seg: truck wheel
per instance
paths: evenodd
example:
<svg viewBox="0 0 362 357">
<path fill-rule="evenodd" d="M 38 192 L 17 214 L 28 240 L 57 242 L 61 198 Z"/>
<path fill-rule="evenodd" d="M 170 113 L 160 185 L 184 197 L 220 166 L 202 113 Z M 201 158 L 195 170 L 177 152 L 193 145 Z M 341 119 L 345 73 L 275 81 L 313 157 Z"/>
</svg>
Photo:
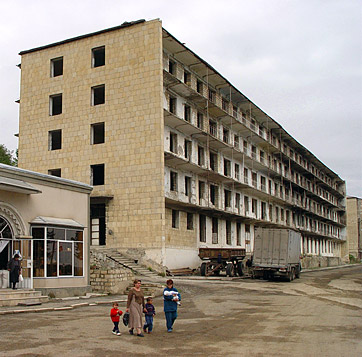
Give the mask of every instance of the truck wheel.
<svg viewBox="0 0 362 357">
<path fill-rule="evenodd" d="M 300 264 L 296 270 L 295 278 L 296 276 L 296 278 L 300 278 L 301 265 L 300 267 Z"/>
<path fill-rule="evenodd" d="M 232 277 L 230 276 L 234 276 L 234 265 L 232 263 L 228 263 L 226 267 L 226 275 Z"/>
<path fill-rule="evenodd" d="M 287 281 L 290 282 L 293 280 L 293 274 L 292 270 L 288 272 Z"/>
<path fill-rule="evenodd" d="M 244 275 L 242 268 L 242 262 L 238 261 L 240 262 L 237 262 L 237 272 L 240 277 Z"/>
<path fill-rule="evenodd" d="M 220 274 L 220 270 L 216 270 L 213 272 L 215 276 L 219 276 Z"/>
<path fill-rule="evenodd" d="M 200 270 L 201 276 L 206 276 L 207 262 L 206 264 L 205 262 L 201 264 Z"/>
</svg>

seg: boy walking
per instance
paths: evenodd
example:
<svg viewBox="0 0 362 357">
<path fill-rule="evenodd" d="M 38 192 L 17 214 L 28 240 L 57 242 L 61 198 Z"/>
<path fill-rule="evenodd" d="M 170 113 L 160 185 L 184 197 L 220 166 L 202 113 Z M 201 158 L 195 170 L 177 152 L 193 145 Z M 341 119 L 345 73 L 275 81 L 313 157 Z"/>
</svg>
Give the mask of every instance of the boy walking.
<svg viewBox="0 0 362 357">
<path fill-rule="evenodd" d="M 143 327 L 143 331 L 146 333 L 148 328 L 148 333 L 149 335 L 152 331 L 153 327 L 153 318 L 155 315 L 155 308 L 153 304 L 152 305 L 153 299 L 150 297 L 147 298 L 147 302 L 145 305 L 145 310 L 146 308 L 147 312 L 145 312 L 145 318 L 146 322 Z"/>
<path fill-rule="evenodd" d="M 118 336 L 122 335 L 121 334 L 119 330 L 119 325 L 120 317 L 123 313 L 122 311 L 118 309 L 118 304 L 119 303 L 115 302 L 112 304 L 113 306 L 110 312 L 110 316 L 112 321 L 114 325 L 114 327 L 112 331 L 112 333 Z"/>
</svg>

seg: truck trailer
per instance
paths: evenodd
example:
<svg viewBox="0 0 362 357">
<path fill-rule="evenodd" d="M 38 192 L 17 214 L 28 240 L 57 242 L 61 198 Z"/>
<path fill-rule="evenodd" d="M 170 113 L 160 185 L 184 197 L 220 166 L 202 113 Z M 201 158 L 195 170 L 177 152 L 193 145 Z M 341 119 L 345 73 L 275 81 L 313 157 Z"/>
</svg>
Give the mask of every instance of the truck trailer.
<svg viewBox="0 0 362 357">
<path fill-rule="evenodd" d="M 252 274 L 253 278 L 257 278 L 272 279 L 276 277 L 286 278 L 289 281 L 299 278 L 301 269 L 300 259 L 301 253 L 301 235 L 299 232 L 289 229 L 262 228 L 258 227 L 255 230 L 253 263 L 252 266 Z"/>
</svg>

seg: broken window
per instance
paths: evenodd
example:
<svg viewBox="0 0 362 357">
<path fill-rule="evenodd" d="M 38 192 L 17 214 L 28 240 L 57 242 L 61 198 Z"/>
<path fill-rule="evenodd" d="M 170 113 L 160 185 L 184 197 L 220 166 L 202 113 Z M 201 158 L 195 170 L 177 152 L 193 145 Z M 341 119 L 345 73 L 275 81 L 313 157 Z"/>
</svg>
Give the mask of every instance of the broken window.
<svg viewBox="0 0 362 357">
<path fill-rule="evenodd" d="M 55 169 L 52 169 L 48 170 L 48 175 L 56 176 L 57 177 L 61 177 L 61 169 L 59 168 Z"/>
<path fill-rule="evenodd" d="M 199 181 L 199 200 L 204 198 L 205 196 L 205 182 L 201 181 Z"/>
<path fill-rule="evenodd" d="M 193 227 L 194 225 L 193 223 L 194 217 L 193 213 L 187 213 L 187 230 L 192 230 L 195 228 Z"/>
<path fill-rule="evenodd" d="M 172 210 L 172 228 L 179 228 L 179 211 L 177 210 Z"/>
<path fill-rule="evenodd" d="M 51 77 L 55 77 L 63 75 L 63 57 L 57 57 L 59 58 L 51 59 Z"/>
<path fill-rule="evenodd" d="M 51 95 L 50 98 L 50 115 L 53 116 L 58 115 L 62 113 L 62 94 L 58 94 L 54 95 Z"/>
<path fill-rule="evenodd" d="M 170 133 L 170 151 L 177 154 L 177 144 L 178 146 L 177 139 L 177 134 L 173 133 Z"/>
<path fill-rule="evenodd" d="M 176 114 L 176 107 L 177 99 L 174 97 L 170 97 L 169 100 L 169 112 L 175 114 Z"/>
<path fill-rule="evenodd" d="M 224 191 L 225 207 L 226 208 L 230 208 L 231 206 L 231 191 L 225 189 Z"/>
<path fill-rule="evenodd" d="M 231 164 L 230 160 L 224 159 L 224 175 L 227 176 L 231 176 Z"/>
<path fill-rule="evenodd" d="M 49 150 L 57 150 L 61 149 L 62 143 L 62 130 L 56 130 L 52 131 L 49 131 L 48 140 L 49 141 L 48 146 Z"/>
<path fill-rule="evenodd" d="M 218 218 L 214 217 L 212 217 L 212 244 L 217 244 L 218 242 Z"/>
<path fill-rule="evenodd" d="M 170 171 L 170 190 L 173 191 L 177 192 L 177 179 L 178 177 L 176 172 L 172 171 Z"/>
<path fill-rule="evenodd" d="M 100 144 L 105 142 L 105 123 L 103 122 L 101 123 L 99 123 L 91 124 L 91 144 Z"/>
<path fill-rule="evenodd" d="M 215 206 L 217 205 L 218 201 L 218 187 L 214 185 L 211 184 L 210 187 L 210 202 Z"/>
<path fill-rule="evenodd" d="M 97 86 L 91 88 L 92 96 L 92 105 L 94 106 L 102 104 L 106 103 L 105 102 L 105 84 Z"/>
<path fill-rule="evenodd" d="M 227 245 L 231 245 L 232 241 L 231 232 L 231 222 L 227 220 L 226 223 L 226 243 Z"/>
<path fill-rule="evenodd" d="M 205 151 L 203 147 L 199 146 L 198 147 L 198 165 L 200 166 L 204 166 L 205 162 Z"/>
<path fill-rule="evenodd" d="M 206 216 L 201 214 L 199 216 L 199 238 L 200 242 L 206 242 Z"/>
<path fill-rule="evenodd" d="M 185 195 L 189 197 L 191 196 L 191 177 L 185 176 Z"/>
<path fill-rule="evenodd" d="M 105 46 L 100 46 L 102 47 L 93 48 L 92 51 L 92 67 L 97 67 L 104 66 L 105 64 Z"/>
<path fill-rule="evenodd" d="M 192 152 L 192 142 L 186 139 L 184 141 L 184 154 L 186 159 L 191 160 Z"/>
<path fill-rule="evenodd" d="M 199 129 L 203 129 L 204 128 L 203 119 L 203 114 L 199 112 L 197 112 L 197 126 Z"/>
<path fill-rule="evenodd" d="M 91 185 L 96 186 L 100 185 L 104 185 L 105 179 L 105 165 L 103 164 L 97 164 L 95 165 L 91 165 Z"/>
<path fill-rule="evenodd" d="M 184 107 L 184 120 L 188 122 L 191 122 L 191 110 L 190 106 L 189 106 L 185 104 Z"/>
</svg>

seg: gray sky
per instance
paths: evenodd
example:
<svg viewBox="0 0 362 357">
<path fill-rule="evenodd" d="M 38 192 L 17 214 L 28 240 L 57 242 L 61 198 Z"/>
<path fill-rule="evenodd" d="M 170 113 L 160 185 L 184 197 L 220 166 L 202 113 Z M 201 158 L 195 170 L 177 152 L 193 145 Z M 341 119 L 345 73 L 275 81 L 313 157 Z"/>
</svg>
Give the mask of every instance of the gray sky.
<svg viewBox="0 0 362 357">
<path fill-rule="evenodd" d="M 17 148 L 17 140 L 13 134 L 18 132 L 18 105 L 14 101 L 19 98 L 20 70 L 14 66 L 20 62 L 20 51 L 103 29 L 119 25 L 125 21 L 160 18 L 164 28 L 209 63 L 258 106 L 279 123 L 297 140 L 347 182 L 347 195 L 362 196 L 362 0 L 238 0 L 219 1 L 213 0 L 153 1 L 95 0 L 62 1 L 40 0 L 0 0 L 0 12 L 2 16 L 0 24 L 0 77 L 1 81 L 0 94 L 1 101 L 0 116 L 0 142 L 13 151 Z"/>
</svg>

